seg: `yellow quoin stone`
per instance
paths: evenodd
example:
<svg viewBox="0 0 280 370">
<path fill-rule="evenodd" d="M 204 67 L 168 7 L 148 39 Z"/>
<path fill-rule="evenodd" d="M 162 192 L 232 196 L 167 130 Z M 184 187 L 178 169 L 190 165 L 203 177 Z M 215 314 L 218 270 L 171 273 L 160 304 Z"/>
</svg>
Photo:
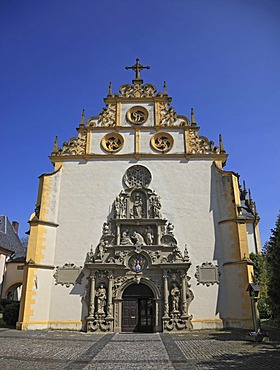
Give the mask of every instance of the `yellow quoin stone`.
<svg viewBox="0 0 280 370">
<path fill-rule="evenodd" d="M 136 64 L 128 68 L 136 72 L 131 84 L 120 85 L 119 93 L 113 93 L 110 83 L 104 107 L 100 114 L 86 119 L 84 109 L 76 135 L 60 147 L 57 137 L 50 157 L 55 172 L 40 176 L 38 195 L 34 213 L 30 217 L 30 234 L 24 276 L 20 313 L 17 327 L 22 330 L 49 328 L 83 330 L 94 333 L 130 331 L 149 332 L 182 332 L 193 329 L 232 327 L 252 328 L 251 307 L 247 287 L 252 280 L 253 267 L 248 254 L 260 252 L 259 219 L 254 202 L 240 185 L 238 174 L 224 169 L 228 155 L 225 151 L 221 135 L 218 145 L 201 134 L 192 109 L 190 117 L 178 114 L 172 106 L 165 82 L 162 93 L 152 84 L 143 82 L 140 75 L 144 67 L 137 58 Z"/>
</svg>

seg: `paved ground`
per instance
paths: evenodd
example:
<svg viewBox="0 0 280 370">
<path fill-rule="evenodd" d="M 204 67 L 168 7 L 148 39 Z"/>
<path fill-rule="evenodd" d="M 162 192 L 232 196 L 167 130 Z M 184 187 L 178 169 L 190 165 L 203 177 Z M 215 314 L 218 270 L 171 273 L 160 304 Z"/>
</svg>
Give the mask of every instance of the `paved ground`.
<svg viewBox="0 0 280 370">
<path fill-rule="evenodd" d="M 268 343 L 253 343 L 244 341 L 246 331 L 194 331 L 190 333 L 173 335 L 169 334 L 117 334 L 95 335 L 82 333 L 62 331 L 37 331 L 23 332 L 7 329 L 0 329 L 0 370 L 12 369 L 25 370 L 58 369 L 89 370 L 97 369 L 104 370 L 111 369 L 115 370 L 134 369 L 140 370 L 157 369 L 165 370 L 198 369 L 280 369 L 280 333 L 275 331 L 270 333 L 272 340 Z"/>
</svg>

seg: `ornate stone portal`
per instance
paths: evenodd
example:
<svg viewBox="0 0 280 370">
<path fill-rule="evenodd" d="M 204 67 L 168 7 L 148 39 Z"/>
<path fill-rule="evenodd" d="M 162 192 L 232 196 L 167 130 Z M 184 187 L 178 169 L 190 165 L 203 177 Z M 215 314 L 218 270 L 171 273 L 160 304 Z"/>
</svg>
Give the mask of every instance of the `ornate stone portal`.
<svg viewBox="0 0 280 370">
<path fill-rule="evenodd" d="M 86 257 L 85 267 L 89 270 L 88 283 L 84 297 L 88 307 L 88 315 L 86 319 L 86 331 L 97 332 L 104 331 L 118 332 L 122 331 L 122 312 L 123 294 L 126 288 L 132 284 L 143 284 L 148 286 L 153 293 L 154 306 L 153 315 L 153 331 L 179 331 L 192 329 L 191 316 L 189 312 L 189 306 L 194 297 L 189 284 L 187 273 L 191 264 L 186 247 L 183 254 L 180 249 L 174 236 L 174 226 L 162 217 L 160 197 L 149 187 L 152 177 L 150 171 L 144 166 L 136 165 L 129 168 L 124 175 L 124 183 L 126 187 L 114 200 L 112 216 L 103 225 L 103 232 L 94 254 L 91 248 Z"/>
</svg>

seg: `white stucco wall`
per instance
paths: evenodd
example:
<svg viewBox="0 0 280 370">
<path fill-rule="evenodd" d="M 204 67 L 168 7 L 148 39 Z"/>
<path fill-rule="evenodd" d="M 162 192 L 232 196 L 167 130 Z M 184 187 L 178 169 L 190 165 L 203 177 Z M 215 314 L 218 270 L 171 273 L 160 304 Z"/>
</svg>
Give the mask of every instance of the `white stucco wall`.
<svg viewBox="0 0 280 370">
<path fill-rule="evenodd" d="M 61 266 L 67 263 L 74 263 L 79 266 L 83 266 L 86 255 L 92 245 L 96 247 L 102 234 L 102 225 L 106 221 L 116 197 L 123 188 L 122 179 L 125 172 L 129 167 L 135 164 L 141 164 L 148 168 L 152 174 L 152 181 L 149 187 L 157 192 L 161 199 L 163 216 L 175 226 L 174 233 L 182 252 L 187 244 L 192 265 L 189 271 L 190 281 L 195 298 L 190 307 L 190 312 L 197 319 L 209 318 L 216 318 L 219 285 L 208 286 L 198 285 L 195 276 L 196 266 L 204 262 L 212 262 L 220 257 L 215 242 L 215 226 L 213 215 L 216 206 L 211 197 L 211 192 L 216 191 L 211 180 L 212 160 L 196 160 L 188 161 L 184 159 L 148 160 L 114 160 L 106 159 L 83 162 L 74 161 L 65 163 L 61 172 L 61 180 L 59 200 L 58 222 L 59 226 L 56 231 L 56 237 L 50 236 L 47 249 L 54 251 L 54 266 Z M 83 317 L 81 301 L 85 280 L 82 285 L 77 287 L 75 292 L 71 292 L 71 288 L 52 284 L 50 315 L 51 319 L 79 320 Z"/>
<path fill-rule="evenodd" d="M 248 243 L 249 253 L 256 253 L 255 239 L 254 232 L 254 227 L 252 223 L 248 224 L 247 222 L 246 226 L 247 234 Z"/>
<path fill-rule="evenodd" d="M 92 154 L 96 154 L 100 155 L 101 154 L 109 154 L 102 147 L 101 143 L 103 138 L 106 134 L 110 132 L 111 131 L 105 130 L 97 130 L 99 131 L 95 131 L 91 132 L 90 141 L 91 144 L 90 151 Z M 130 130 L 123 130 L 119 132 L 123 137 L 124 139 L 124 143 L 123 147 L 119 153 L 124 154 L 133 153 L 134 151 L 134 132 Z M 113 129 L 112 132 L 116 132 Z"/>
</svg>

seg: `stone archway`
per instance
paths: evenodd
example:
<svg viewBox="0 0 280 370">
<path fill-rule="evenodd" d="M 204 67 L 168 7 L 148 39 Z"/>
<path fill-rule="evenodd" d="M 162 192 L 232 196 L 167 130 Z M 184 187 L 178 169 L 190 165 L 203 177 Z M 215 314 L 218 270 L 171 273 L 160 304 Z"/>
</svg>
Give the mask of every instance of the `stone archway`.
<svg viewBox="0 0 280 370">
<path fill-rule="evenodd" d="M 143 283 L 137 284 L 135 283 L 130 285 L 124 290 L 122 298 L 123 298 L 122 305 L 122 332 L 154 332 L 155 322 L 155 311 L 154 296 L 153 292 L 150 287 Z"/>
<path fill-rule="evenodd" d="M 21 295 L 22 282 L 18 282 L 13 284 L 6 290 L 5 297 L 6 298 L 9 300 L 18 301 L 20 301 Z"/>
</svg>

